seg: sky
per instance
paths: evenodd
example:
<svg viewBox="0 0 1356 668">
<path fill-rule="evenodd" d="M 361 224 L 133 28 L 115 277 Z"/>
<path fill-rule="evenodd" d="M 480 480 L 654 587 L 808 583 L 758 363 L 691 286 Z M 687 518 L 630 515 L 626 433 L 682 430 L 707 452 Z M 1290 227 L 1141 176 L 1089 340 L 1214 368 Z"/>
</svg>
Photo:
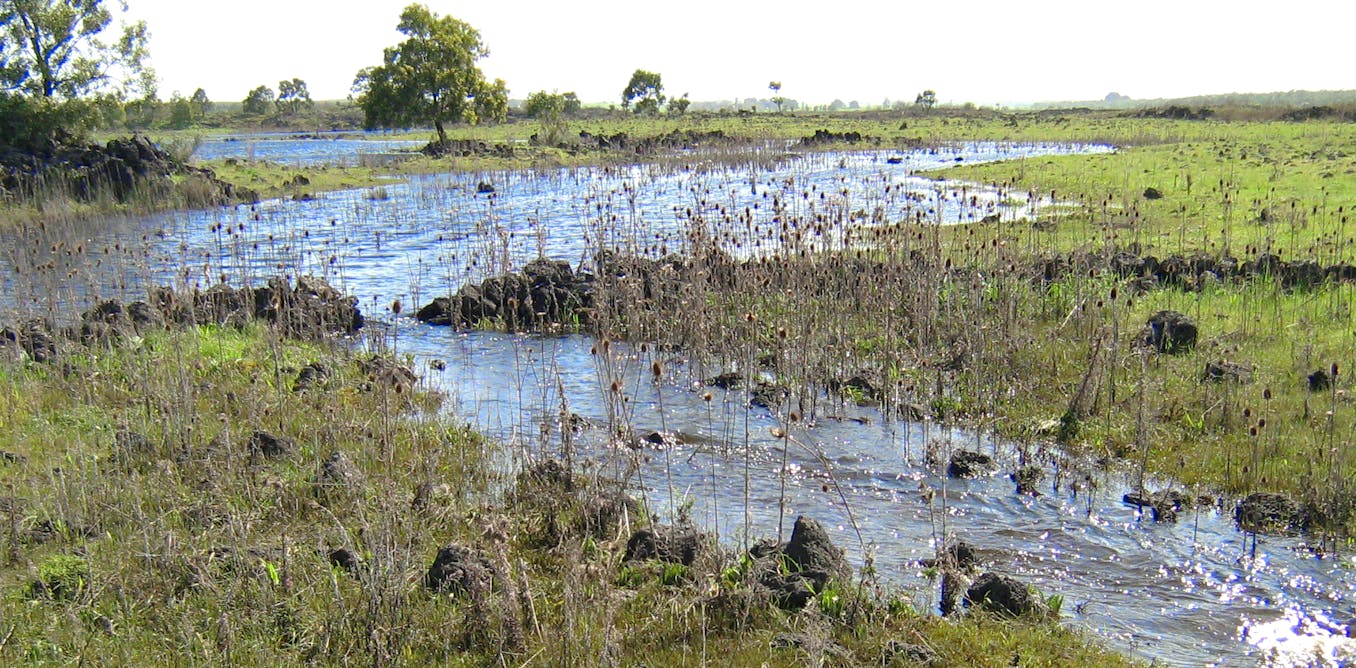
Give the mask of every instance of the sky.
<svg viewBox="0 0 1356 668">
<path fill-rule="evenodd" d="M 666 94 L 702 101 L 771 97 L 769 81 L 781 81 L 781 95 L 812 105 L 837 99 L 875 106 L 887 99 L 911 101 L 923 89 L 934 89 L 942 102 L 1005 106 L 1040 101 L 1096 100 L 1114 91 L 1140 100 L 1226 93 L 1356 88 L 1348 33 L 1356 22 L 1356 7 L 1347 0 L 1291 0 L 1286 3 L 1202 0 L 954 0 L 879 0 L 783 1 L 693 0 L 648 3 L 641 0 L 428 1 L 423 4 L 441 15 L 450 14 L 478 29 L 491 54 L 478 64 L 489 79 L 504 78 L 515 100 L 540 90 L 577 93 L 584 102 L 617 103 L 634 69 L 661 73 Z M 150 30 L 151 65 L 158 71 L 161 98 L 202 88 L 213 101 L 241 100 L 255 87 L 297 77 L 306 81 L 313 100 L 346 98 L 358 69 L 380 64 L 383 49 L 401 41 L 395 26 L 408 0 L 235 0 L 213 4 L 196 0 L 127 0 L 126 20 L 145 19 Z"/>
</svg>

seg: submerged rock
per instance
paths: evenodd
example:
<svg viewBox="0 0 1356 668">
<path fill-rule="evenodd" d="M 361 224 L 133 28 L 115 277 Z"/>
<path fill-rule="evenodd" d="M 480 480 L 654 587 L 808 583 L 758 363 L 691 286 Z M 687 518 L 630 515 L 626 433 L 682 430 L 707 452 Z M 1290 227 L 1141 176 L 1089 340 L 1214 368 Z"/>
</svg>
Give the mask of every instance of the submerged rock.
<svg viewBox="0 0 1356 668">
<path fill-rule="evenodd" d="M 1044 470 L 1038 466 L 1028 465 L 1011 474 L 1010 477 L 1016 484 L 1016 490 L 1018 494 L 1023 494 L 1037 497 L 1042 495 L 1037 486 L 1044 480 Z"/>
<path fill-rule="evenodd" d="M 988 454 L 965 450 L 958 450 L 953 452 L 948 464 L 948 476 L 954 478 L 974 478 L 990 474 L 997 470 L 997 465 L 993 457 Z"/>
<path fill-rule="evenodd" d="M 1142 509 L 1146 507 L 1150 509 L 1153 519 L 1158 522 L 1175 522 L 1179 511 L 1190 506 L 1192 502 L 1188 495 L 1179 491 L 1169 489 L 1152 492 L 1133 492 L 1125 494 L 1122 499 L 1125 504 L 1135 506 Z"/>
<path fill-rule="evenodd" d="M 1307 517 L 1300 507 L 1290 498 L 1280 494 L 1263 492 L 1258 492 L 1249 495 L 1235 507 L 1235 520 L 1240 529 L 1251 532 L 1262 533 L 1282 533 L 1300 531 L 1304 529 L 1307 523 Z"/>
</svg>

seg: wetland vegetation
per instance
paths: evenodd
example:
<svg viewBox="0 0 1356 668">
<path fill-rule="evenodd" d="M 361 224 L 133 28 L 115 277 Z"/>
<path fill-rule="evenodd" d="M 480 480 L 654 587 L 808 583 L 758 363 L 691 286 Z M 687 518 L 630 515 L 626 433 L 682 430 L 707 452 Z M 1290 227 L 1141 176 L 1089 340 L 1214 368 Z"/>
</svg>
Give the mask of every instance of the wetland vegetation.
<svg viewBox="0 0 1356 668">
<path fill-rule="evenodd" d="M 1349 658 L 1351 538 L 1356 519 L 1351 351 L 1356 349 L 1356 125 L 1342 103 L 1289 109 L 1235 106 L 1010 111 L 918 105 L 856 112 L 701 110 L 664 98 L 658 74 L 637 69 L 619 112 L 537 95 L 531 115 L 510 113 L 504 82 L 477 77 L 444 108 L 416 107 L 394 50 L 361 74 L 357 106 L 311 105 L 300 79 L 288 83 L 287 122 L 397 127 L 377 141 L 430 141 L 424 152 L 396 146 L 346 164 L 192 159 L 208 117 L 206 95 L 186 101 L 190 129 L 93 145 L 85 138 L 113 103 L 71 90 L 69 107 L 50 103 L 57 90 L 3 93 L 2 285 L 0 355 L 0 657 L 13 664 L 106 663 L 570 665 L 1116 665 L 1156 659 L 1338 663 Z M 1114 609 L 1160 573 L 1228 603 L 1254 585 L 1253 608 L 1178 630 L 1171 614 Z M 474 28 L 412 5 L 400 31 L 426 47 L 447 30 L 484 52 Z M 1246 636 L 1284 613 L 1302 615 L 1296 649 L 1271 650 Z M 966 521 L 989 511 L 1011 523 L 1012 543 L 969 545 Z M 1070 626 L 1161 616 L 1143 647 L 1137 631 Z M 1102 557 L 1027 549 L 1068 535 Z M 241 110 L 257 125 L 269 107 Z"/>
</svg>

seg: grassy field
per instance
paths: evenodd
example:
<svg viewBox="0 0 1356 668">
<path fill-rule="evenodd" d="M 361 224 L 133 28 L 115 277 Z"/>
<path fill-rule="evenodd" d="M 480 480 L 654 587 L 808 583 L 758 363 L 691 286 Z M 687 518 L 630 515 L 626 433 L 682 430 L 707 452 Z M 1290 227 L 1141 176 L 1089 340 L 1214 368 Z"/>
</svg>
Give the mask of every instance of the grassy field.
<svg viewBox="0 0 1356 668">
<path fill-rule="evenodd" d="M 437 398 L 379 371 L 361 354 L 281 338 L 265 326 L 203 327 L 128 338 L 112 345 L 71 351 L 56 365 L 11 360 L 0 366 L 0 477 L 5 513 L 0 570 L 0 661 L 7 665 L 110 664 L 351 665 L 631 665 L 639 661 L 661 665 L 912 665 L 909 656 L 930 656 L 947 665 L 1007 665 L 1019 654 L 1024 665 L 1121 665 L 1125 660 L 1046 620 L 1004 620 L 982 612 L 949 621 L 919 614 L 899 592 L 845 583 L 820 595 L 804 612 L 790 613 L 754 596 L 731 573 L 738 563 L 726 554 L 689 567 L 623 562 L 627 525 L 581 528 L 611 486 L 578 475 L 573 485 L 516 482 L 504 473 L 505 452 L 433 410 Z M 423 586 L 424 573 L 442 545 L 465 545 L 484 555 L 494 586 L 438 595 Z M 326 370 L 299 382 L 305 368 Z"/>
</svg>

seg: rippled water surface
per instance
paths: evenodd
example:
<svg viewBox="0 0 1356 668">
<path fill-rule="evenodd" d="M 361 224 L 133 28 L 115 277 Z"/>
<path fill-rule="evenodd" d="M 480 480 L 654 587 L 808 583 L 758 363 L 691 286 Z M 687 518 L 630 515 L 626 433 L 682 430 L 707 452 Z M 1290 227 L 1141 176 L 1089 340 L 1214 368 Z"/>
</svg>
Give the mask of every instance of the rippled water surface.
<svg viewBox="0 0 1356 668">
<path fill-rule="evenodd" d="M 535 336 L 455 332 L 389 316 L 393 299 L 416 306 L 541 255 L 583 265 L 598 249 L 615 247 L 652 254 L 682 251 L 691 225 L 700 220 L 737 256 L 777 251 L 776 212 L 832 221 L 837 232 L 817 240 L 819 247 L 849 246 L 875 224 L 906 218 L 956 224 L 995 215 L 1000 222 L 1041 216 L 1064 205 L 1038 195 L 930 181 L 921 172 L 958 162 L 1025 158 L 1108 148 L 1094 146 L 963 144 L 933 150 L 809 154 L 703 170 L 683 165 L 429 176 L 376 190 L 329 193 L 312 202 L 271 201 L 248 207 L 114 221 L 70 231 L 90 254 L 65 254 L 49 240 L 4 239 L 7 311 L 56 314 L 95 295 L 140 298 L 147 284 L 210 285 L 224 276 L 255 281 L 278 273 L 323 275 L 360 299 L 365 313 L 388 320 L 387 342 L 417 357 L 427 378 L 448 394 L 457 413 L 524 452 L 552 443 L 562 409 L 585 418 L 577 447 L 592 466 L 620 471 L 635 457 L 642 458 L 637 484 L 654 508 L 671 515 L 688 503 L 693 517 L 734 547 L 753 536 L 776 535 L 781 516 L 812 515 L 831 529 L 859 567 L 870 561 L 884 580 L 909 592 L 920 609 L 936 609 L 937 586 L 916 562 L 933 554 L 937 537 L 952 533 L 978 546 L 984 566 L 1017 575 L 1063 598 L 1066 622 L 1091 629 L 1121 648 L 1172 665 L 1253 665 L 1268 651 L 1290 656 L 1346 653 L 1345 624 L 1353 614 L 1352 556 L 1315 557 L 1297 538 L 1263 537 L 1254 554 L 1225 511 L 1184 512 L 1178 524 L 1153 524 L 1119 501 L 1133 485 L 1121 472 L 1064 465 L 1048 478 L 1040 497 L 1018 495 L 1004 473 L 975 481 L 947 480 L 940 464 L 953 448 L 983 449 L 1013 471 L 1017 457 L 1012 447 L 981 434 L 889 419 L 873 409 L 826 403 L 782 441 L 772 434 L 785 424 L 768 409 L 750 408 L 742 391 L 709 390 L 699 381 L 729 369 L 714 361 L 614 344 L 604 360 L 588 336 Z M 620 411 L 640 434 L 653 429 L 681 433 L 681 443 L 669 449 L 613 449 L 603 426 Z M 287 140 L 300 145 L 298 163 L 333 147 L 326 140 Z M 627 402 L 609 406 L 604 386 L 619 380 Z M 663 362 L 662 383 L 649 379 L 653 361 Z M 1063 462 L 1054 451 L 1036 454 L 1042 461 Z M 55 276 L 41 281 L 18 278 L 43 273 Z"/>
<path fill-rule="evenodd" d="M 193 156 L 203 161 L 231 158 L 266 161 L 295 166 L 327 164 L 351 165 L 359 163 L 366 156 L 386 156 L 419 148 L 424 142 L 386 139 L 381 133 L 274 133 L 270 134 L 225 135 L 204 140 Z"/>
</svg>

